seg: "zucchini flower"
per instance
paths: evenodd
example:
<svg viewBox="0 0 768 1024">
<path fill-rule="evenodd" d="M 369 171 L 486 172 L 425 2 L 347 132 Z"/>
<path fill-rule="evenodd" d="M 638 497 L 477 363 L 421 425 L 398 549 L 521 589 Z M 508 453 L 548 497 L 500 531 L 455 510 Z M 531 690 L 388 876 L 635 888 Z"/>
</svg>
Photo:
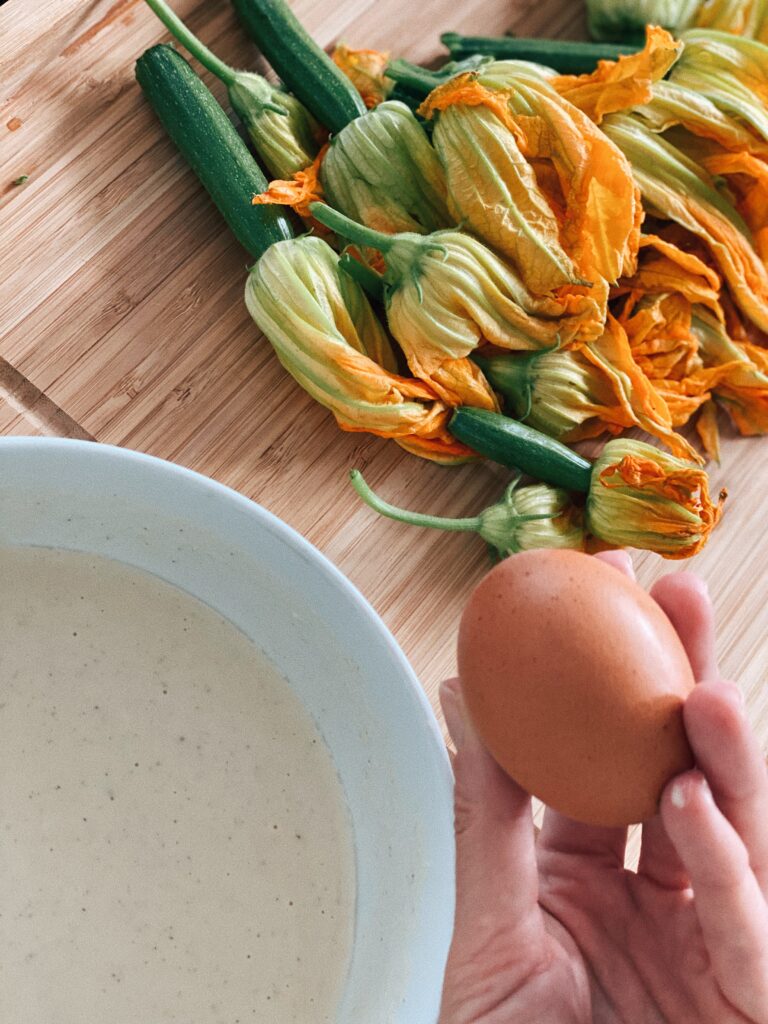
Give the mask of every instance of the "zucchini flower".
<svg viewBox="0 0 768 1024">
<path fill-rule="evenodd" d="M 717 506 L 710 500 L 707 474 L 702 470 L 640 441 L 620 438 L 608 442 L 593 466 L 591 483 L 586 506 L 586 528 L 598 538 L 613 545 L 652 549 L 667 558 L 687 558 L 697 553 L 704 545 L 721 515 L 726 492 L 722 490 Z"/>
<path fill-rule="evenodd" d="M 695 23 L 699 28 L 717 30 L 766 42 L 768 42 L 768 7 L 765 0 L 708 0 L 700 4 Z"/>
<path fill-rule="evenodd" d="M 768 433 L 768 349 L 745 342 L 739 342 L 729 338 L 722 324 L 706 310 L 696 310 L 693 320 L 693 330 L 699 341 L 701 354 L 709 384 L 715 397 L 726 409 L 740 433 L 746 436 L 754 436 Z"/>
<path fill-rule="evenodd" d="M 328 203 L 348 216 L 376 230 L 389 234 L 401 231 L 424 233 L 453 225 L 455 221 L 448 212 L 445 177 L 436 153 L 412 111 L 404 103 L 387 101 L 350 123 L 333 138 L 320 170 L 320 180 Z"/>
<path fill-rule="evenodd" d="M 738 309 L 761 330 L 768 330 L 768 270 L 761 260 L 748 227 L 731 202 L 718 189 L 712 177 L 666 139 L 649 130 L 637 116 L 613 114 L 604 119 L 603 129 L 628 157 L 648 208 L 657 215 L 672 220 L 705 243 L 719 271 L 727 282 Z"/>
<path fill-rule="evenodd" d="M 350 80 L 360 94 L 367 108 L 372 109 L 387 99 L 394 86 L 394 82 L 385 75 L 390 54 L 371 49 L 352 49 L 340 43 L 335 47 L 332 57 L 334 62 Z"/>
<path fill-rule="evenodd" d="M 311 165 L 321 147 L 324 132 L 302 104 L 295 97 L 256 74 L 240 73 L 229 89 L 230 102 L 244 123 L 255 149 L 268 171 L 274 178 L 285 179 Z"/>
<path fill-rule="evenodd" d="M 664 81 L 655 83 L 651 100 L 635 107 L 633 111 L 651 131 L 668 133 L 668 137 L 679 147 L 685 149 L 681 143 L 686 134 L 673 130 L 680 125 L 700 144 L 708 142 L 723 152 L 754 154 L 762 159 L 768 158 L 768 143 L 737 117 L 722 110 L 710 99 L 675 81 Z M 699 163 L 698 154 L 692 154 L 693 158 Z"/>
<path fill-rule="evenodd" d="M 272 180 L 267 191 L 252 199 L 255 204 L 270 203 L 289 206 L 315 228 L 309 209 L 311 204 L 325 198 L 342 212 L 377 230 L 390 234 L 400 231 L 423 233 L 454 224 L 446 205 L 446 189 L 443 172 L 436 154 L 411 110 L 401 102 L 387 101 L 351 122 L 319 151 L 312 165 L 294 173 L 291 180 Z M 361 254 L 368 263 L 376 263 L 371 252 L 365 249 Z"/>
<path fill-rule="evenodd" d="M 492 89 L 507 85 L 509 109 L 520 131 L 524 152 L 536 165 L 540 181 L 563 222 L 562 242 L 580 273 L 593 283 L 593 291 L 601 291 L 603 282 L 611 282 L 634 269 L 643 214 L 639 191 L 633 179 L 631 166 L 626 158 L 584 112 L 556 91 L 551 80 L 545 83 L 537 74 L 499 71 L 511 63 L 498 62 L 481 71 L 480 82 Z"/>
<path fill-rule="evenodd" d="M 474 358 L 493 387 L 502 394 L 515 418 L 550 436 L 566 441 L 590 435 L 592 426 L 597 434 L 606 428 L 617 433 L 633 424 L 619 403 L 608 378 L 579 350 L 548 350 L 543 352 L 506 354 L 486 357 L 481 354 Z"/>
<path fill-rule="evenodd" d="M 752 234 L 755 246 L 764 263 L 768 263 L 768 48 L 760 43 L 713 32 L 687 32 L 684 56 L 674 70 L 672 81 L 658 86 L 652 104 L 639 112 L 654 131 L 667 130 L 669 139 L 717 181 L 727 183 L 733 203 Z"/>
<path fill-rule="evenodd" d="M 513 354 L 484 358 L 482 353 L 475 358 L 491 384 L 507 398 L 516 417 L 545 434 L 566 442 L 576 441 L 607 431 L 615 435 L 631 427 L 639 427 L 663 440 L 674 453 L 697 461 L 699 457 L 689 443 L 672 429 L 672 416 L 663 397 L 634 360 L 625 330 L 613 317 L 609 317 L 604 336 L 576 350 L 555 350 L 521 355 Z"/>
<path fill-rule="evenodd" d="M 701 4 L 701 0 L 587 0 L 588 27 L 591 37 L 597 41 L 618 42 L 641 42 L 647 25 L 658 26 L 677 34 L 691 23 Z"/>
<path fill-rule="evenodd" d="M 478 368 L 466 357 L 485 340 L 506 349 L 533 350 L 572 340 L 580 330 L 580 296 L 540 298 L 530 295 L 513 270 L 473 236 L 457 231 L 441 231 L 425 236 L 409 233 L 385 235 L 359 225 L 321 203 L 310 208 L 318 221 L 358 245 L 379 249 L 385 260 L 385 299 L 390 329 L 403 350 L 412 374 L 429 382 L 447 403 L 496 408 L 495 398 Z"/>
<path fill-rule="evenodd" d="M 570 257 L 561 246 L 559 220 L 539 186 L 534 168 L 523 155 L 514 128 L 507 125 L 511 118 L 501 97 L 495 110 L 484 104 L 471 105 L 473 98 L 482 97 L 481 87 L 470 78 L 461 93 L 451 92 L 454 101 L 440 109 L 432 140 L 445 170 L 449 191 L 449 206 L 456 220 L 513 263 L 529 289 L 542 295 L 562 286 L 590 284 L 579 276 Z M 444 97 L 444 93 L 431 96 L 430 116 Z M 465 102 L 458 102 L 458 95 L 465 96 Z"/>
<path fill-rule="evenodd" d="M 593 73 L 578 75 L 561 75 L 551 79 L 551 84 L 558 93 L 576 106 L 598 125 L 606 114 L 626 110 L 650 101 L 653 95 L 654 84 L 662 80 L 678 58 L 683 48 L 666 30 L 649 23 L 644 47 L 639 53 L 620 56 L 616 61 L 601 60 Z"/>
<path fill-rule="evenodd" d="M 711 101 L 720 111 L 746 125 L 763 141 L 768 141 L 768 50 L 763 43 L 718 32 L 693 30 L 683 35 L 684 50 L 670 77 L 672 84 L 683 87 Z"/>
<path fill-rule="evenodd" d="M 582 510 L 574 504 L 565 490 L 542 484 L 529 485 L 518 489 L 519 476 L 512 481 L 505 491 L 501 501 L 487 508 L 475 517 L 455 519 L 415 513 L 398 508 L 380 498 L 368 487 L 359 471 L 353 470 L 350 474 L 352 485 L 361 499 L 381 515 L 407 524 L 455 532 L 474 532 L 484 539 L 494 554 L 502 558 L 517 552 L 537 548 L 569 548 L 583 551 L 586 545 Z"/>
<path fill-rule="evenodd" d="M 319 149 L 325 133 L 300 101 L 283 89 L 273 85 L 260 75 L 233 69 L 218 58 L 186 27 L 164 0 L 147 0 L 148 5 L 176 38 L 198 59 L 200 63 L 226 86 L 231 105 L 245 126 L 256 150 L 271 175 L 276 178 L 287 178 L 311 164 Z"/>
<path fill-rule="evenodd" d="M 253 268 L 246 283 L 245 300 L 250 314 L 271 343 L 282 365 L 311 396 L 331 411 L 342 429 L 393 438 L 406 450 L 441 463 L 465 461 L 472 453 L 449 434 L 446 427 L 449 410 L 426 383 L 397 375 L 395 356 L 388 338 L 372 310 L 360 286 L 338 267 L 338 257 L 323 240 L 309 236 L 273 244 Z"/>
<path fill-rule="evenodd" d="M 478 192 L 490 177 L 489 204 L 507 189 L 519 209 L 509 224 L 497 224 L 466 185 L 467 165 L 453 158 L 461 137 L 453 135 L 458 119 L 451 113 L 447 130 L 437 137 L 444 149 L 449 188 L 455 206 L 485 241 L 521 261 L 518 268 L 532 293 L 546 294 L 551 283 L 588 282 L 591 287 L 590 316 L 584 330 L 597 335 L 604 321 L 608 284 L 634 268 L 642 209 L 628 161 L 587 116 L 563 98 L 536 71 L 520 72 L 518 62 L 495 62 L 475 73 L 460 75 L 433 91 L 419 110 L 428 118 L 440 111 L 440 121 L 451 107 L 457 106 L 462 130 L 481 141 L 490 134 L 502 140 L 489 151 L 491 159 L 500 161 L 494 178 L 478 156 Z M 521 195 L 526 183 L 533 183 L 521 166 L 514 167 L 520 153 L 533 172 L 537 187 L 527 200 Z M 517 240 L 513 237 L 516 222 L 532 217 L 530 237 Z M 557 234 L 545 208 L 554 214 L 558 227 Z M 545 245 L 553 245 L 547 256 L 542 250 Z"/>
</svg>

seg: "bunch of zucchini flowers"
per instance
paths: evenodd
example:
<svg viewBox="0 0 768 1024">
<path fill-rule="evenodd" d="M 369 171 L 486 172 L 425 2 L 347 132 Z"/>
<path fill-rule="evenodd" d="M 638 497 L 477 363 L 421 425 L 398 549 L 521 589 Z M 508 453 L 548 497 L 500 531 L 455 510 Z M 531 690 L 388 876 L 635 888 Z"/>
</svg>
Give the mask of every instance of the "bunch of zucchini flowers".
<svg viewBox="0 0 768 1024">
<path fill-rule="evenodd" d="M 388 506 L 353 472 L 353 485 L 382 514 L 418 525 L 478 532 L 500 556 L 530 547 L 633 546 L 684 559 L 700 550 L 719 519 L 725 494 L 711 498 L 702 456 L 677 430 L 695 414 L 699 438 L 708 454 L 717 454 L 717 407 L 725 408 L 742 434 L 764 433 L 768 425 L 765 86 L 756 69 L 768 68 L 768 47 L 720 34 L 694 31 L 678 42 L 662 29 L 649 29 L 645 47 L 585 74 L 564 74 L 530 60 L 494 60 L 477 54 L 452 61 L 436 73 L 370 51 L 339 47 L 332 60 L 306 34 L 282 0 L 232 0 L 245 26 L 284 84 L 225 66 L 178 22 L 163 0 L 146 0 L 182 44 L 227 87 L 230 104 L 242 122 L 259 162 L 187 62 L 170 45 L 153 46 L 137 62 L 137 78 L 169 134 L 195 170 L 253 262 L 245 286 L 246 307 L 293 379 L 332 413 L 341 428 L 393 439 L 412 454 L 450 466 L 485 456 L 517 471 L 501 501 L 476 517 L 455 520 L 424 516 Z M 608 438 L 595 462 L 579 456 L 569 443 L 592 437 Z M 624 435 L 632 427 L 654 436 L 667 450 Z M 758 47 L 766 57 L 749 59 L 746 47 Z M 734 108 L 748 94 L 747 114 Z"/>
</svg>

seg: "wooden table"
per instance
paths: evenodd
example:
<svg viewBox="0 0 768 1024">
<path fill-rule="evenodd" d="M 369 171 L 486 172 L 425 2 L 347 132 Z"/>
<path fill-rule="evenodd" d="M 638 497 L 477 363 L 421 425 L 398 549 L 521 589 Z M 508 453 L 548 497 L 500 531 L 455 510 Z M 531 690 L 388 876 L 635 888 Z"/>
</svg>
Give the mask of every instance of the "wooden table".
<svg viewBox="0 0 768 1024">
<path fill-rule="evenodd" d="M 369 482 L 388 498 L 416 509 L 451 515 L 473 514 L 500 495 L 505 473 L 487 464 L 445 469 L 406 455 L 393 443 L 345 433 L 289 379 L 247 315 L 242 299 L 246 260 L 199 185 L 167 139 L 133 80 L 133 62 L 146 47 L 168 37 L 142 0 L 8 0 L 0 13 L 0 431 L 85 437 L 149 452 L 215 477 L 261 503 L 305 535 L 344 571 L 378 610 L 411 660 L 435 706 L 438 680 L 454 671 L 456 623 L 470 589 L 489 567 L 484 546 L 478 539 L 423 531 L 381 520 L 357 501 L 346 480 L 349 467 L 364 467 Z M 722 468 L 713 468 L 713 488 L 727 482 L 731 495 L 723 523 L 692 567 L 707 579 L 717 607 L 723 672 L 740 680 L 760 734 L 768 740 L 768 534 L 768 462 L 766 442 L 726 435 Z M 441 30 L 494 34 L 517 28 L 528 34 L 579 36 L 583 31 L 581 5 L 571 0 L 470 0 L 458 6 L 445 0 L 297 0 L 295 10 L 323 46 L 339 38 L 353 45 L 390 49 L 419 62 L 438 56 Z M 259 66 L 254 48 L 238 26 L 228 0 L 174 0 L 178 12 L 222 58 L 238 66 Z M 643 584 L 682 567 L 645 553 L 635 559 Z M 203 76 L 223 100 L 221 87 Z"/>
</svg>

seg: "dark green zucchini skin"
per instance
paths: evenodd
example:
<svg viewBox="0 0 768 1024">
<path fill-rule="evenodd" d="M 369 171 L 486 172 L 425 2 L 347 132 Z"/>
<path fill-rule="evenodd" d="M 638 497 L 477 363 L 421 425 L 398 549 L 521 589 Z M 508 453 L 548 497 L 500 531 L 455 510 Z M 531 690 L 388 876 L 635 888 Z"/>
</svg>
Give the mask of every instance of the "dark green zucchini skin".
<svg viewBox="0 0 768 1024">
<path fill-rule="evenodd" d="M 451 32 L 442 34 L 441 39 L 455 61 L 474 55 L 490 56 L 498 60 L 512 59 L 529 61 L 549 67 L 562 74 L 582 74 L 594 71 L 599 60 L 616 60 L 619 56 L 637 52 L 642 46 L 562 40 L 520 38 L 509 36 L 497 37 L 465 36 Z"/>
<path fill-rule="evenodd" d="M 168 134 L 203 184 L 237 239 L 256 260 L 274 243 L 292 237 L 294 233 L 293 222 L 278 205 L 251 205 L 253 196 L 266 190 L 268 183 L 260 168 L 221 107 L 184 58 L 169 45 L 161 44 L 148 49 L 135 64 L 137 80 Z"/>
<path fill-rule="evenodd" d="M 362 98 L 351 82 L 309 35 L 292 12 L 285 0 L 232 0 L 235 9 L 245 29 L 287 88 L 306 106 L 319 122 L 335 134 L 367 110 Z"/>
<path fill-rule="evenodd" d="M 590 489 L 592 464 L 562 443 L 523 424 L 497 413 L 465 406 L 456 409 L 449 423 L 450 433 L 478 453 L 509 468 L 515 468 L 541 482 L 586 494 Z"/>
</svg>

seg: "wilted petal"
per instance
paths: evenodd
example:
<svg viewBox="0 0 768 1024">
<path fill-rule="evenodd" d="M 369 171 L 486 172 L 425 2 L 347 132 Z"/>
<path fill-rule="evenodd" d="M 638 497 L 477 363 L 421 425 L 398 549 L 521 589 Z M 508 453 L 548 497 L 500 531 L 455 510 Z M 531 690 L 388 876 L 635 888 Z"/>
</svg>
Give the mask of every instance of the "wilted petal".
<svg viewBox="0 0 768 1024">
<path fill-rule="evenodd" d="M 552 80 L 553 86 L 559 93 L 589 116 L 598 125 L 605 115 L 632 108 L 651 100 L 653 83 L 662 80 L 678 57 L 684 45 L 677 41 L 664 29 L 652 24 L 648 24 L 645 48 L 636 54 L 622 55 L 616 61 L 600 60 L 596 70 L 590 74 L 558 76 Z"/>
<path fill-rule="evenodd" d="M 289 206 L 301 217 L 311 220 L 309 208 L 310 204 L 321 199 L 323 192 L 319 179 L 319 170 L 328 148 L 327 143 L 319 152 L 312 163 L 308 167 L 294 173 L 292 179 L 278 179 L 271 181 L 266 191 L 252 198 L 253 205 L 273 204 Z"/>
<path fill-rule="evenodd" d="M 352 49 L 340 43 L 335 47 L 332 57 L 334 62 L 350 80 L 360 94 L 366 106 L 371 109 L 387 99 L 394 86 L 394 82 L 385 75 L 389 59 L 388 53 L 370 49 Z"/>
</svg>

